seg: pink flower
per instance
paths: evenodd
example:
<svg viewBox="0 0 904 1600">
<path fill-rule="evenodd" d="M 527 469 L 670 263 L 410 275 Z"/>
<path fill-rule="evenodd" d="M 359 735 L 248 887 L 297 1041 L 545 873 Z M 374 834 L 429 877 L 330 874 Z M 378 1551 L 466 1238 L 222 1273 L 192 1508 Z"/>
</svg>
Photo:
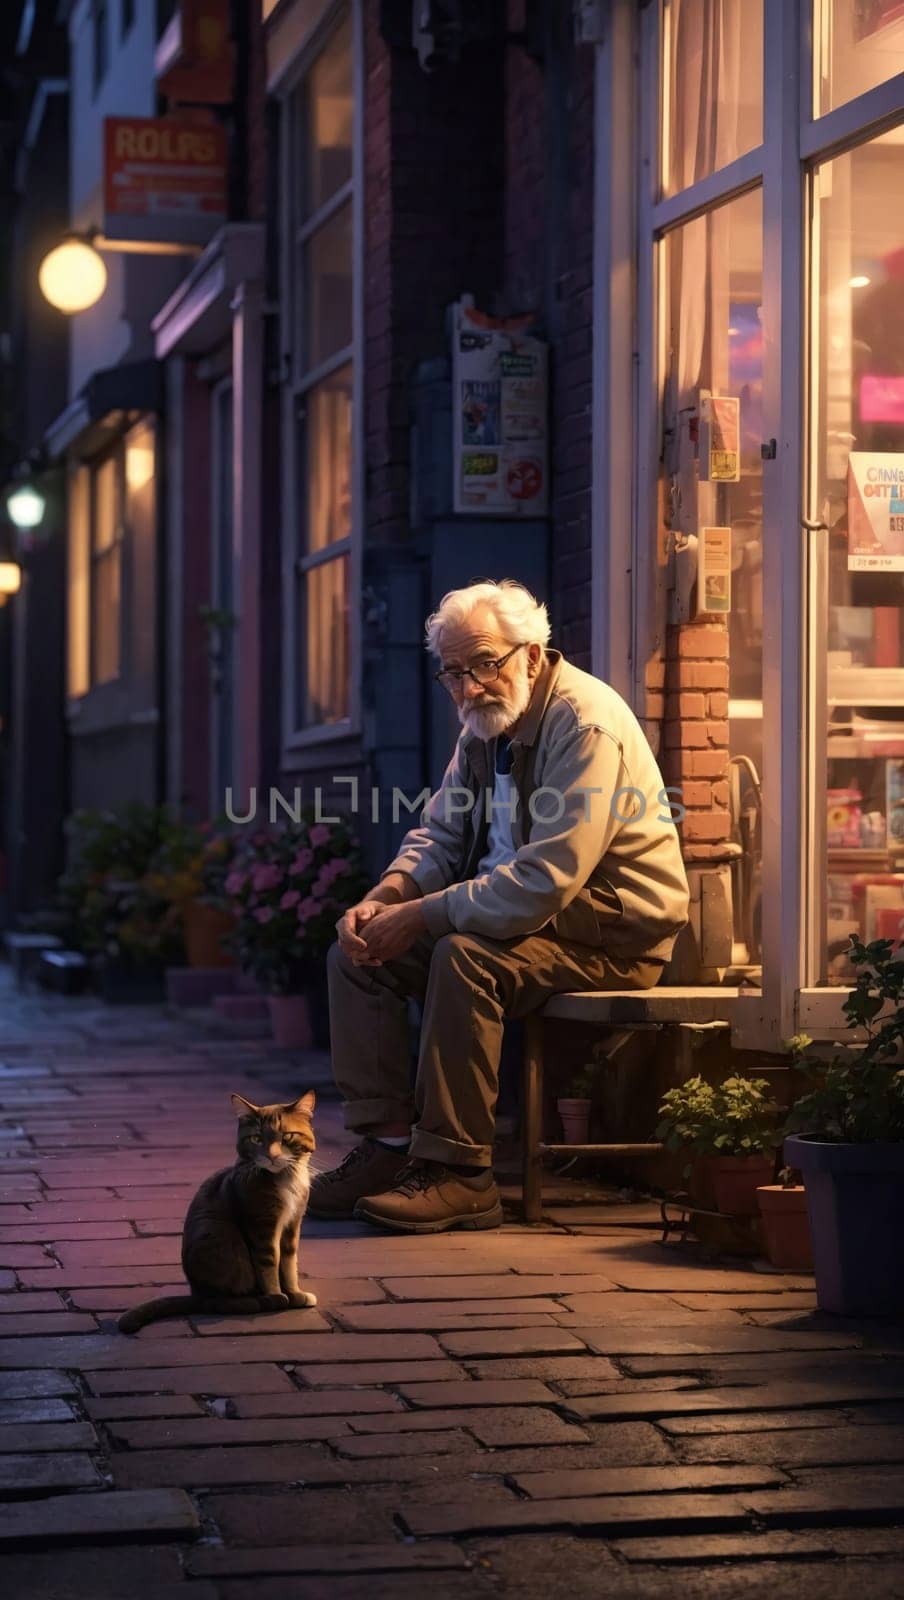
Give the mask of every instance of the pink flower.
<svg viewBox="0 0 904 1600">
<path fill-rule="evenodd" d="M 311 845 L 315 848 L 327 843 L 331 836 L 331 830 L 326 824 L 317 824 L 310 828 L 309 835 Z"/>
<path fill-rule="evenodd" d="M 237 870 L 230 873 L 225 880 L 225 890 L 230 895 L 237 895 L 242 889 L 247 881 L 246 874 Z"/>
<path fill-rule="evenodd" d="M 289 890 L 281 896 L 280 905 L 280 909 L 289 909 L 298 904 L 301 899 L 300 893 L 295 890 Z"/>
<path fill-rule="evenodd" d="M 332 871 L 332 875 L 334 879 L 348 874 L 351 870 L 350 864 L 347 860 L 340 858 L 335 858 L 331 865 Z"/>
<path fill-rule="evenodd" d="M 294 876 L 306 871 L 313 861 L 314 857 L 312 849 L 302 848 L 296 855 L 289 868 L 289 875 Z"/>
<path fill-rule="evenodd" d="M 309 896 L 302 900 L 298 906 L 297 911 L 298 921 L 305 923 L 315 916 L 320 914 L 321 906 L 319 901 Z"/>
<path fill-rule="evenodd" d="M 280 868 L 274 865 L 263 864 L 255 867 L 252 872 L 252 883 L 254 890 L 258 893 L 278 887 L 282 879 L 282 872 Z"/>
<path fill-rule="evenodd" d="M 327 891 L 328 885 L 319 880 L 312 885 L 311 894 L 315 899 L 319 900 L 326 895 Z"/>
<path fill-rule="evenodd" d="M 272 920 L 274 913 L 271 907 L 263 907 L 254 911 L 253 915 L 260 924 L 265 924 Z"/>
</svg>

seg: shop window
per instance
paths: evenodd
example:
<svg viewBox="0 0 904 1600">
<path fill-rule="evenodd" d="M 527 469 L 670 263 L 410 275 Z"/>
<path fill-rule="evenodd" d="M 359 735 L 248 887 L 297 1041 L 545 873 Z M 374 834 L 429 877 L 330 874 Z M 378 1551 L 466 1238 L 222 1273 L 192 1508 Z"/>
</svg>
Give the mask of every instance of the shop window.
<svg viewBox="0 0 904 1600">
<path fill-rule="evenodd" d="M 688 716 L 717 719 L 729 715 L 729 744 L 727 780 L 737 852 L 733 869 L 736 961 L 744 966 L 760 964 L 760 801 L 763 765 L 762 706 L 762 475 L 764 330 L 762 320 L 762 194 L 757 189 L 716 207 L 672 230 L 665 238 L 666 329 L 662 510 L 677 565 L 696 560 L 697 579 L 688 592 L 686 619 L 702 614 L 724 622 L 728 635 L 728 685 L 721 662 L 701 669 Z M 697 783 L 687 797 L 704 811 L 725 802 L 725 777 Z M 708 397 L 726 400 L 727 431 L 720 454 L 706 428 Z M 699 560 L 706 542 L 724 558 L 706 573 Z"/>
<path fill-rule="evenodd" d="M 826 731 L 825 762 L 817 776 L 813 803 L 824 806 L 824 879 L 818 861 L 815 872 L 826 884 L 822 981 L 847 985 L 854 975 L 844 956 L 851 930 L 866 938 L 898 938 L 904 926 L 904 332 L 904 262 L 899 215 L 904 176 L 904 144 L 898 129 L 819 166 L 814 176 L 813 245 L 816 303 L 813 337 L 810 473 L 812 521 L 822 524 L 810 534 L 814 562 L 816 727 Z"/>
<path fill-rule="evenodd" d="M 715 172 L 761 144 L 763 137 L 763 0 L 667 0 L 663 8 L 664 29 L 663 138 L 663 191 L 673 195 Z"/>
<path fill-rule="evenodd" d="M 352 713 L 349 633 L 354 461 L 354 332 L 353 33 L 350 15 L 344 14 L 290 97 L 286 109 L 289 156 L 287 178 L 291 243 L 287 258 L 292 337 L 289 433 L 293 474 L 289 518 L 295 541 L 292 617 L 290 622 L 292 734 L 347 721 Z"/>
<path fill-rule="evenodd" d="M 904 71 L 904 3 L 900 0 L 813 0 L 814 75 L 814 104 L 816 115 L 822 115 L 853 99 Z"/>
</svg>

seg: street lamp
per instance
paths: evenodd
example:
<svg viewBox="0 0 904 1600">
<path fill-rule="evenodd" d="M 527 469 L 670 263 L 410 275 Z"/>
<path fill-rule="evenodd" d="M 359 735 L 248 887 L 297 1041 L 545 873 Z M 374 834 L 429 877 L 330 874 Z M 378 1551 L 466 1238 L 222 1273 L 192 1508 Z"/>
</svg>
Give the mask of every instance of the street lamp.
<svg viewBox="0 0 904 1600">
<path fill-rule="evenodd" d="M 6 498 L 6 510 L 15 527 L 23 531 L 38 527 L 43 519 L 46 508 L 45 496 L 29 484 L 24 484 L 9 492 Z"/>
<path fill-rule="evenodd" d="M 21 579 L 22 575 L 20 566 L 14 562 L 0 562 L 0 608 L 5 606 L 10 595 L 17 593 L 21 587 Z"/>
<path fill-rule="evenodd" d="M 44 296 L 53 307 L 69 315 L 89 309 L 100 299 L 107 285 L 107 268 L 98 251 L 86 240 L 73 236 L 65 240 L 46 255 L 41 263 L 38 275 L 39 285 Z"/>
</svg>

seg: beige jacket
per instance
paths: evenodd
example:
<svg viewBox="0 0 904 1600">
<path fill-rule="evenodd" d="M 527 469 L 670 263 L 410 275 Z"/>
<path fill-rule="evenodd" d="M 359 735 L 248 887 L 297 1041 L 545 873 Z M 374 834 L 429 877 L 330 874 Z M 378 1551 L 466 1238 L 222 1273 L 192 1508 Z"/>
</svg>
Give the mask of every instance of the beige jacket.
<svg viewBox="0 0 904 1600">
<path fill-rule="evenodd" d="M 615 957 L 669 959 L 677 935 L 688 919 L 688 885 L 674 822 L 675 798 L 665 795 L 663 779 L 647 740 L 630 707 L 614 689 L 548 650 L 527 711 L 512 742 L 512 777 L 518 800 L 512 822 L 516 857 L 488 873 L 474 874 L 487 845 L 496 743 L 462 732 L 441 785 L 424 809 L 422 825 L 409 830 L 387 872 L 410 873 L 421 893 L 426 924 L 435 937 L 455 931 L 506 941 L 549 927 L 559 937 L 603 948 Z"/>
</svg>

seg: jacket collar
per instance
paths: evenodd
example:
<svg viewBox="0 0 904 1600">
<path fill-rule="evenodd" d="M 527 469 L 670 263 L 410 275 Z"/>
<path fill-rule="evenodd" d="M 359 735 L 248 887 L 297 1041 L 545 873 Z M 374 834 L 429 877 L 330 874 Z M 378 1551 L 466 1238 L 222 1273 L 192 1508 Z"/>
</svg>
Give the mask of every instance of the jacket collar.
<svg viewBox="0 0 904 1600">
<path fill-rule="evenodd" d="M 522 718 L 520 728 L 512 740 L 513 747 L 534 745 L 538 736 L 544 716 L 559 676 L 562 660 L 561 651 L 546 649 L 545 658 L 535 681 L 530 703 Z M 485 741 L 473 734 L 465 737 L 463 745 L 472 768 L 482 783 L 487 783 L 488 774 L 495 764 L 495 750 L 496 740 Z"/>
</svg>

